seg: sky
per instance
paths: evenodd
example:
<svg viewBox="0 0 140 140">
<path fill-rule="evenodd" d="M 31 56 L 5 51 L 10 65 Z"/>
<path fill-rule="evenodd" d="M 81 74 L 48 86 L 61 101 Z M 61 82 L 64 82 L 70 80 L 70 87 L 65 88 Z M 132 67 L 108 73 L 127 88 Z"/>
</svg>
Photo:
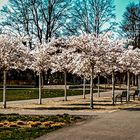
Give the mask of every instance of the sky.
<svg viewBox="0 0 140 140">
<path fill-rule="evenodd" d="M 0 8 L 7 3 L 8 0 L 0 0 Z"/>
<path fill-rule="evenodd" d="M 140 1 L 140 0 L 118 0 L 114 0 L 115 3 L 114 3 L 116 6 L 116 19 L 119 23 L 122 19 L 122 16 L 124 12 L 126 7 L 130 2 L 134 2 L 138 3 L 138 1 Z M 0 8 L 7 3 L 8 0 L 0 0 Z"/>
</svg>

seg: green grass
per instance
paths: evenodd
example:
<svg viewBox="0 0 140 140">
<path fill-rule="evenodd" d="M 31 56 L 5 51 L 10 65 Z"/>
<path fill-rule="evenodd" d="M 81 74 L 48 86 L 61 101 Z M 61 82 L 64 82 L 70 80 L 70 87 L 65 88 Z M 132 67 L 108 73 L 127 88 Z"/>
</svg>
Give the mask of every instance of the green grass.
<svg viewBox="0 0 140 140">
<path fill-rule="evenodd" d="M 55 130 L 63 127 L 66 125 L 70 125 L 72 123 L 74 123 L 78 121 L 82 120 L 82 118 L 77 116 L 72 116 L 67 114 L 52 116 L 47 116 L 35 115 L 37 116 L 30 115 L 26 115 L 11 114 L 3 115 L 5 114 L 0 114 L 0 123 L 4 125 L 2 126 L 0 126 L 0 140 L 31 140 L 38 137 L 48 133 Z M 59 126 L 54 126 L 50 125 L 46 127 L 46 126 L 43 125 L 44 122 L 50 122 L 54 124 L 57 123 L 61 123 L 65 124 L 65 125 Z M 39 122 L 42 124 L 40 125 L 29 127 L 29 122 L 31 121 L 34 123 Z M 10 127 L 10 125 L 6 125 L 3 123 L 6 122 L 10 123 L 14 123 L 17 125 L 13 127 Z M 17 124 L 17 120 L 18 122 L 19 120 L 25 123 L 23 124 L 25 125 L 21 125 Z"/>
<path fill-rule="evenodd" d="M 34 99 L 38 99 L 38 89 L 8 89 L 6 92 L 6 97 L 7 101 L 12 101 L 23 100 Z M 64 95 L 64 90 L 52 89 L 43 89 L 42 92 L 42 98 L 48 98 L 59 97 L 63 97 Z M 82 95 L 82 90 L 68 90 L 67 95 L 69 96 L 78 95 Z M 0 89 L 0 101 L 2 101 L 2 89 Z M 90 93 L 88 92 L 90 91 L 86 90 L 86 94 Z M 96 92 L 95 90 L 94 92 Z"/>
</svg>

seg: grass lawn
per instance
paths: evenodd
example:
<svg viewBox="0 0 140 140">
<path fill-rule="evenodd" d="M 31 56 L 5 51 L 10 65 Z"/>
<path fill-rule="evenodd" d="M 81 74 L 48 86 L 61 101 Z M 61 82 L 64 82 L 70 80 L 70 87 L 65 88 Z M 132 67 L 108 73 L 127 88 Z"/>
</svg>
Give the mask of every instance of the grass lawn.
<svg viewBox="0 0 140 140">
<path fill-rule="evenodd" d="M 38 97 L 38 89 L 8 89 L 6 92 L 6 97 L 7 101 L 25 100 L 32 99 L 37 99 Z M 52 89 L 43 89 L 42 92 L 42 98 L 48 98 L 59 97 L 63 97 L 64 95 L 64 90 Z M 76 95 L 80 95 L 84 94 L 82 92 L 82 90 L 68 90 L 67 95 L 70 96 Z M 0 100 L 2 103 L 2 89 L 0 89 Z M 86 90 L 86 94 L 90 93 L 89 92 L 89 90 Z M 96 92 L 98 91 L 93 91 Z"/>
<path fill-rule="evenodd" d="M 38 137 L 48 133 L 62 127 L 69 125 L 78 121 L 82 120 L 82 118 L 77 116 L 72 116 L 67 114 L 61 115 L 51 116 L 47 116 L 35 115 L 37 116 L 29 115 L 31 116 L 27 115 L 9 114 L 9 115 L 0 114 L 0 140 L 30 140 Z"/>
</svg>

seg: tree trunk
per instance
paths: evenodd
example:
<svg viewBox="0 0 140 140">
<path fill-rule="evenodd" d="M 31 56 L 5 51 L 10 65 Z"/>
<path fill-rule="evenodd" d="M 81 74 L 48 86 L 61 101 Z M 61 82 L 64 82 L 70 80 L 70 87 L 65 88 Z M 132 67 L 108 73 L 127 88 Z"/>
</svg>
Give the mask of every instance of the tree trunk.
<svg viewBox="0 0 140 140">
<path fill-rule="evenodd" d="M 41 85 L 42 75 L 40 71 L 39 73 L 39 104 L 43 104 L 42 103 L 41 90 Z"/>
<path fill-rule="evenodd" d="M 126 85 L 125 78 L 126 80 L 126 73 L 123 78 L 123 84 Z"/>
<path fill-rule="evenodd" d="M 132 86 L 135 86 L 135 75 L 132 75 Z"/>
<path fill-rule="evenodd" d="M 114 71 L 112 71 L 112 103 L 114 106 L 115 102 L 115 78 Z"/>
<path fill-rule="evenodd" d="M 34 73 L 35 84 L 35 88 L 39 88 L 39 74 L 38 76 L 37 72 Z"/>
<path fill-rule="evenodd" d="M 92 65 L 91 77 L 90 90 L 90 108 L 93 109 L 93 71 L 94 67 Z"/>
<path fill-rule="evenodd" d="M 46 78 L 45 80 L 45 75 L 46 75 L 44 71 L 41 72 L 42 76 L 42 79 L 41 77 L 42 82 L 41 84 L 43 87 L 46 83 L 45 82 Z"/>
<path fill-rule="evenodd" d="M 98 75 L 98 97 L 100 97 L 100 75 Z"/>
<path fill-rule="evenodd" d="M 105 78 L 105 82 L 104 89 L 106 91 L 107 82 L 107 78 Z"/>
<path fill-rule="evenodd" d="M 3 107 L 6 108 L 6 71 L 4 69 L 3 76 L 4 76 L 3 79 Z"/>
<path fill-rule="evenodd" d="M 139 92 L 138 96 L 138 100 L 140 100 L 140 73 L 138 76 L 138 88 Z"/>
<path fill-rule="evenodd" d="M 121 78 L 119 78 L 119 87 L 121 90 Z"/>
<path fill-rule="evenodd" d="M 65 70 L 64 75 L 64 85 L 65 83 L 64 88 L 64 92 L 65 96 L 64 94 L 64 100 L 67 101 L 67 72 Z"/>
<path fill-rule="evenodd" d="M 85 87 L 86 81 L 86 79 L 84 75 L 83 82 L 83 98 L 85 99 L 86 98 L 85 95 L 85 91 L 86 85 Z"/>
<path fill-rule="evenodd" d="M 130 72 L 128 70 L 127 75 L 127 101 L 129 101 L 129 97 L 130 89 Z"/>
<path fill-rule="evenodd" d="M 46 83 L 48 86 L 49 80 L 49 78 L 51 74 L 51 69 L 48 69 L 46 77 L 45 85 Z"/>
<path fill-rule="evenodd" d="M 135 75 L 135 86 L 139 85 L 137 83 L 137 75 Z"/>
</svg>

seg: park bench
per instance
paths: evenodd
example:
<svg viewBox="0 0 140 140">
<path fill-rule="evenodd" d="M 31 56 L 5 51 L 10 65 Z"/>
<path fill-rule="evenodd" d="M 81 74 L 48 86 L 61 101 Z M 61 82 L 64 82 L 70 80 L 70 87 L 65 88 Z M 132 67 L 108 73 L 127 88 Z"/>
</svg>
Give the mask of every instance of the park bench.
<svg viewBox="0 0 140 140">
<path fill-rule="evenodd" d="M 133 98 L 133 100 L 135 100 L 135 96 L 139 97 L 137 96 L 139 96 L 139 92 L 140 92 L 139 90 L 135 90 L 135 92 L 131 93 L 129 96 L 129 101 L 132 96 Z"/>
<path fill-rule="evenodd" d="M 115 102 L 117 102 L 117 99 L 121 99 L 120 100 L 122 104 L 122 99 L 125 98 L 127 103 L 127 91 L 122 91 L 122 93 L 116 95 L 115 98 Z"/>
</svg>

